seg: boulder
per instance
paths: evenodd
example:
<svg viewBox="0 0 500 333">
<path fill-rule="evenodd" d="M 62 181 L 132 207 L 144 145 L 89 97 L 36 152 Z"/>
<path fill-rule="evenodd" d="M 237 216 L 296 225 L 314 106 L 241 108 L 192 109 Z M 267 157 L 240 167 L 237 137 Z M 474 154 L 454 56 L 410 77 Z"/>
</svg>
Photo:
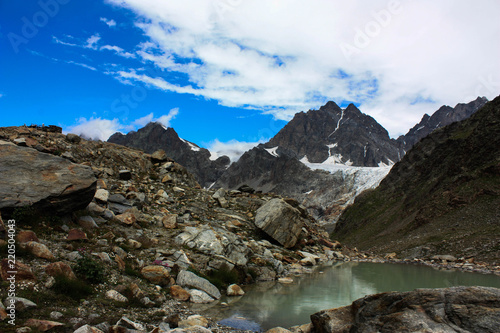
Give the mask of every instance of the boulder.
<svg viewBox="0 0 500 333">
<path fill-rule="evenodd" d="M 106 298 L 122 303 L 127 303 L 128 301 L 128 299 L 117 291 L 115 290 L 108 290 L 105 294 Z"/>
<path fill-rule="evenodd" d="M 207 280 L 198 276 L 195 274 L 186 270 L 182 270 L 178 275 L 177 280 L 177 284 L 181 286 L 185 286 L 194 288 L 199 289 L 205 292 L 212 297 L 216 299 L 220 299 L 221 295 L 220 291 L 212 284 Z"/>
<path fill-rule="evenodd" d="M 70 266 L 63 262 L 56 262 L 46 266 L 45 269 L 46 273 L 51 276 L 63 276 L 67 278 L 72 280 L 76 280 L 77 279 L 73 271 Z"/>
<path fill-rule="evenodd" d="M 255 225 L 286 248 L 294 247 L 297 242 L 304 223 L 299 210 L 293 207 L 281 199 L 275 198 L 266 203 L 257 210 L 255 218 Z"/>
<path fill-rule="evenodd" d="M 37 209 L 49 211 L 53 214 L 62 215 L 70 213 L 76 210 L 84 209 L 92 201 L 96 188 L 96 179 L 90 167 L 73 163 L 63 158 L 40 152 L 34 149 L 16 146 L 0 145 L 0 191 L 0 210 L 10 212 L 19 207 L 32 206 Z"/>
<path fill-rule="evenodd" d="M 52 321 L 46 320 L 35 319 L 31 318 L 33 319 L 28 319 L 25 323 L 25 325 L 34 328 L 39 331 L 43 332 L 48 331 L 56 327 L 64 326 L 64 324 L 59 322 Z"/>
<path fill-rule="evenodd" d="M 170 294 L 174 299 L 182 301 L 188 301 L 190 298 L 190 293 L 183 288 L 177 285 L 174 285 L 170 287 Z"/>
<path fill-rule="evenodd" d="M 354 330 L 358 332 L 431 332 L 497 332 L 500 325 L 500 289 L 488 287 L 454 287 L 439 289 L 419 289 L 409 292 L 391 292 L 372 295 L 356 300 L 349 306 L 321 311 L 310 316 L 314 331 L 318 333 L 335 332 L 350 332 Z"/>
<path fill-rule="evenodd" d="M 39 243 L 35 241 L 29 241 L 23 245 L 25 248 L 27 250 L 35 256 L 41 258 L 49 260 L 55 260 L 55 258 L 54 254 L 50 251 L 46 245 Z"/>
<path fill-rule="evenodd" d="M 241 287 L 239 285 L 235 284 L 230 284 L 232 285 L 229 285 L 226 292 L 227 294 L 227 296 L 243 296 L 245 293 Z"/>
<path fill-rule="evenodd" d="M 14 269 L 12 268 L 7 258 L 3 258 L 0 263 L 0 273 L 2 280 L 8 280 L 6 279 L 13 275 L 8 272 L 15 271 L 16 273 L 15 275 L 16 279 L 16 283 L 23 281 L 35 281 L 36 279 L 30 267 L 22 263 L 18 260 L 15 261 Z"/>
<path fill-rule="evenodd" d="M 167 285 L 170 281 L 170 273 L 165 267 L 157 265 L 151 265 L 144 267 L 141 271 L 141 273 L 146 279 L 155 284 L 163 285 Z"/>
<path fill-rule="evenodd" d="M 191 315 L 186 319 L 179 322 L 178 327 L 181 328 L 188 328 L 194 326 L 208 327 L 208 320 L 202 316 L 200 315 Z"/>
<path fill-rule="evenodd" d="M 174 229 L 177 227 L 177 223 L 178 215 L 176 214 L 166 214 L 162 219 L 162 223 L 165 228 L 170 229 Z"/>
<path fill-rule="evenodd" d="M 215 301 L 215 299 L 213 298 L 205 292 L 201 290 L 196 289 L 192 289 L 191 291 L 190 289 L 190 301 L 193 303 L 197 304 L 201 304 L 210 303 Z"/>
</svg>

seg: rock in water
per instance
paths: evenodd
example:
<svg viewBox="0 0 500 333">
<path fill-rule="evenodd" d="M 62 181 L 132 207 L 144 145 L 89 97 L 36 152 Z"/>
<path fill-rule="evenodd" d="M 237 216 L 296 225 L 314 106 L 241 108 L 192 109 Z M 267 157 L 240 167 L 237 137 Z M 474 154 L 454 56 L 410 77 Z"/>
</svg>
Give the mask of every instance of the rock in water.
<svg viewBox="0 0 500 333">
<path fill-rule="evenodd" d="M 352 332 L 351 328 L 358 332 L 458 332 L 497 332 L 500 325 L 500 289 L 487 287 L 454 287 L 441 289 L 419 289 L 409 292 L 393 292 L 371 295 L 354 301 L 352 305 L 340 308 L 321 311 L 310 316 L 315 332 L 321 333 L 332 332 Z"/>
<path fill-rule="evenodd" d="M 303 226 L 303 220 L 300 211 L 287 203 L 281 199 L 275 198 L 265 204 L 257 210 L 255 218 L 255 225 L 281 244 L 286 248 L 291 248 L 296 244 Z"/>
<path fill-rule="evenodd" d="M 178 275 L 177 280 L 177 284 L 181 286 L 185 286 L 194 288 L 199 289 L 205 292 L 212 297 L 216 299 L 220 299 L 221 295 L 220 291 L 212 284 L 207 280 L 198 276 L 191 272 L 183 270 Z"/>
<path fill-rule="evenodd" d="M 92 201 L 96 188 L 96 179 L 90 167 L 72 163 L 65 159 L 50 154 L 42 153 L 30 148 L 5 145 L 0 145 L 0 210 L 11 211 L 16 207 L 32 206 L 37 209 L 46 210 L 54 214 L 63 215 L 84 208 Z"/>
</svg>

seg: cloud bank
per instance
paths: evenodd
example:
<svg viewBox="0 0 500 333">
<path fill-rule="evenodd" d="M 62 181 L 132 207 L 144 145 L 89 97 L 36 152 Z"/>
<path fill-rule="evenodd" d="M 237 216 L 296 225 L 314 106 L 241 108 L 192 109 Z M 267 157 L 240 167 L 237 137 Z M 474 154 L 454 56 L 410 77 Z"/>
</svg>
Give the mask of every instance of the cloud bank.
<svg viewBox="0 0 500 333">
<path fill-rule="evenodd" d="M 168 73 L 176 72 L 187 75 L 186 82 L 169 80 L 168 76 L 150 75 L 137 69 L 117 71 L 116 76 L 143 82 L 162 90 L 197 95 L 216 100 L 226 106 L 255 108 L 273 114 L 276 118 L 288 120 L 295 112 L 317 107 L 329 100 L 359 103 L 362 110 L 375 118 L 394 135 L 404 132 L 420 119 L 424 111 L 435 110 L 441 105 L 468 101 L 482 94 L 491 99 L 500 92 L 500 44 L 495 42 L 500 34 L 500 22 L 496 17 L 500 9 L 500 2 L 493 0 L 482 0 L 477 2 L 444 0 L 439 2 L 427 0 L 415 1 L 305 1 L 231 0 L 206 1 L 202 0 L 167 1 L 143 0 L 108 0 L 109 4 L 132 11 L 139 17 L 136 23 L 147 40 L 137 47 L 136 54 L 142 62 Z"/>
</svg>

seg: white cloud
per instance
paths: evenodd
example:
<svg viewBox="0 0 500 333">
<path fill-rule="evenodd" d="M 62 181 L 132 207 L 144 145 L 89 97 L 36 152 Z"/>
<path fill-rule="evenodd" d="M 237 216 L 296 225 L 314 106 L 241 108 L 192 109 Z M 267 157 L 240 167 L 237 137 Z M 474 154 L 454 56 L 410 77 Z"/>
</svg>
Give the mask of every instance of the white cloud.
<svg viewBox="0 0 500 333">
<path fill-rule="evenodd" d="M 225 155 L 229 157 L 232 163 L 236 161 L 247 151 L 258 145 L 258 144 L 263 143 L 268 140 L 262 140 L 258 142 L 246 142 L 242 141 L 232 140 L 226 142 L 222 142 L 216 139 L 208 144 L 206 144 L 207 148 L 211 153 L 211 159 L 214 160 L 221 156 Z"/>
<path fill-rule="evenodd" d="M 118 119 L 108 120 L 109 119 L 95 118 L 91 117 L 88 121 L 87 119 L 83 117 L 78 120 L 78 124 L 67 128 L 67 132 L 68 132 L 84 136 L 83 137 L 95 140 L 101 140 L 105 141 L 113 134 L 123 128 Z"/>
<path fill-rule="evenodd" d="M 328 100 L 358 102 L 362 111 L 373 116 L 394 135 L 404 132 L 420 119 L 424 112 L 432 112 L 443 104 L 455 105 L 477 95 L 484 95 L 491 99 L 500 92 L 500 44 L 495 42 L 500 36 L 500 22 L 496 17 L 500 9 L 498 0 L 482 0 L 478 2 L 443 0 L 438 2 L 429 0 L 413 1 L 382 0 L 366 1 L 315 1 L 221 0 L 213 2 L 201 0 L 168 1 L 144 0 L 107 0 L 112 4 L 130 9 L 141 18 L 136 22 L 148 40 L 139 45 L 137 54 L 145 62 L 167 71 L 187 74 L 188 82 L 183 83 L 143 73 L 139 70 L 115 73 L 118 77 L 145 82 L 160 89 L 197 95 L 217 100 L 221 105 L 256 108 L 282 119 L 289 119 L 294 112 L 318 107 Z M 492 84 L 484 84 L 492 74 Z M 418 103 L 419 100 L 431 100 L 426 103 Z"/>
<path fill-rule="evenodd" d="M 112 20 L 114 19 L 109 19 L 102 17 L 101 16 L 100 21 L 108 25 L 108 27 L 115 27 L 116 25 L 116 21 Z"/>
<path fill-rule="evenodd" d="M 179 112 L 179 108 L 172 108 L 169 112 L 168 114 L 160 116 L 159 118 L 155 120 L 155 121 L 159 122 L 165 126 L 165 127 L 169 127 L 170 125 L 171 120 L 174 119 Z"/>
<path fill-rule="evenodd" d="M 107 50 L 115 52 L 116 54 L 125 58 L 133 58 L 137 57 L 133 54 L 125 51 L 121 47 L 108 45 L 105 45 L 100 47 L 100 50 Z"/>
<path fill-rule="evenodd" d="M 136 125 L 142 127 L 143 127 L 149 123 L 153 121 L 153 117 L 154 117 L 153 113 L 151 113 L 145 116 L 135 120 L 132 124 L 132 125 Z"/>
<path fill-rule="evenodd" d="M 99 34 L 94 34 L 86 40 L 86 44 L 83 46 L 86 48 L 97 50 L 97 45 L 99 41 L 101 38 Z"/>
</svg>

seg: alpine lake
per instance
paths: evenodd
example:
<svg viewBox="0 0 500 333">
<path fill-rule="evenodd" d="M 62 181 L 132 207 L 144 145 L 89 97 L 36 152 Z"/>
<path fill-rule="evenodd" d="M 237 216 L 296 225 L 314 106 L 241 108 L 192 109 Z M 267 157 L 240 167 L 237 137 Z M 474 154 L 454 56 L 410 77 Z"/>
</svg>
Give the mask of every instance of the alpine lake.
<svg viewBox="0 0 500 333">
<path fill-rule="evenodd" d="M 492 274 L 486 274 L 449 270 L 437 269 L 429 266 L 402 264 L 356 262 L 342 262 L 315 268 L 312 273 L 293 277 L 293 283 L 285 284 L 276 281 L 262 282 L 243 287 L 246 295 L 235 297 L 223 296 L 218 302 L 210 304 L 195 304 L 191 308 L 201 314 L 218 320 L 220 324 L 237 329 L 257 331 L 263 331 L 279 326 L 287 328 L 292 326 L 305 324 L 310 322 L 310 315 L 322 310 L 350 305 L 355 300 L 373 294 L 390 291 L 409 291 L 420 288 L 443 288 L 457 286 L 484 286 L 500 288 L 500 276 Z"/>
</svg>

